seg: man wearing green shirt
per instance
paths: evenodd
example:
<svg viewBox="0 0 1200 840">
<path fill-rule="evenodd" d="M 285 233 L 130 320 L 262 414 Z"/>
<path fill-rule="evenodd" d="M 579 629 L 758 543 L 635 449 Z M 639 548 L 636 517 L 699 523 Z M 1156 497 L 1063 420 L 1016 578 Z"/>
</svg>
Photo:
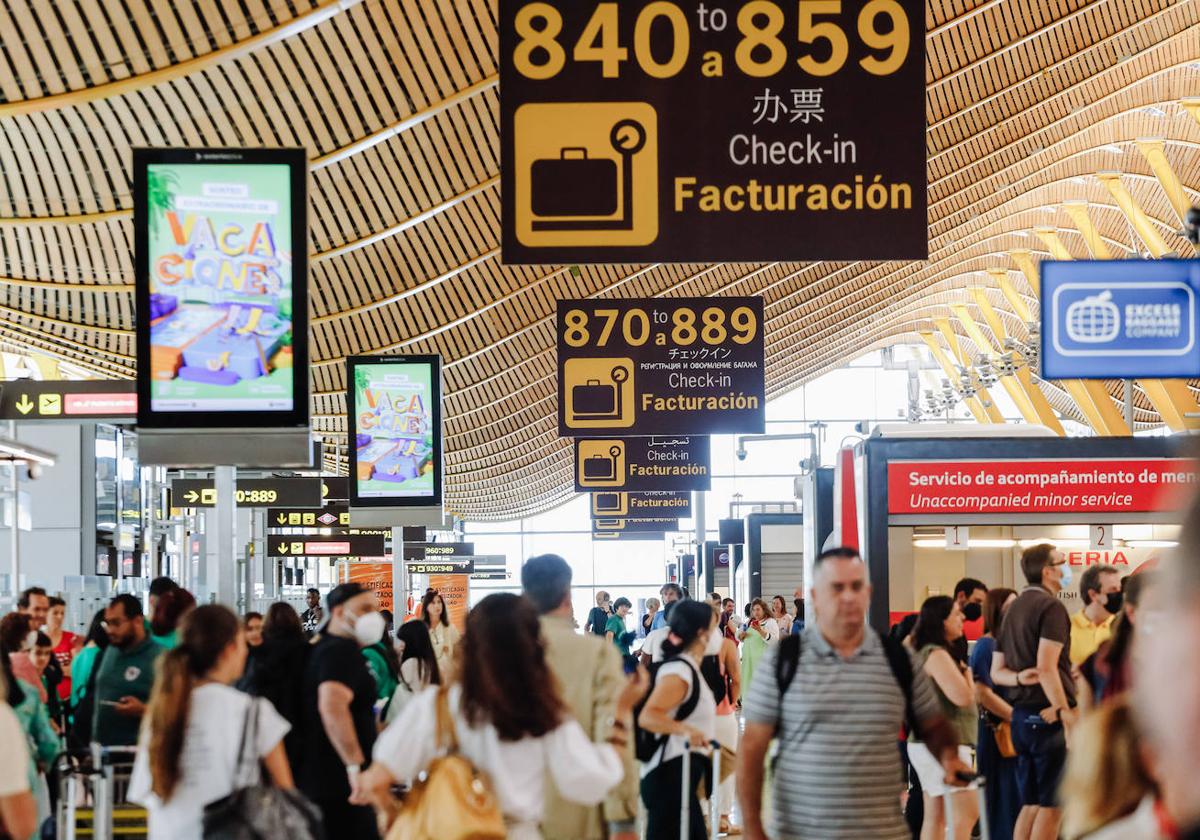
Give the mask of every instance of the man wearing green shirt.
<svg viewBox="0 0 1200 840">
<path fill-rule="evenodd" d="M 114 598 L 106 610 L 104 623 L 111 643 L 102 655 L 97 671 L 92 740 L 106 746 L 132 746 L 137 743 L 139 728 L 153 684 L 157 659 L 165 649 L 149 639 L 144 626 L 142 605 L 138 599 L 127 593 Z"/>
<path fill-rule="evenodd" d="M 605 629 L 608 640 L 612 641 L 622 657 L 628 657 L 630 653 L 630 637 L 634 634 L 629 634 L 626 630 L 625 619 L 631 608 L 631 601 L 621 596 L 613 604 L 614 614 L 609 618 Z"/>
</svg>

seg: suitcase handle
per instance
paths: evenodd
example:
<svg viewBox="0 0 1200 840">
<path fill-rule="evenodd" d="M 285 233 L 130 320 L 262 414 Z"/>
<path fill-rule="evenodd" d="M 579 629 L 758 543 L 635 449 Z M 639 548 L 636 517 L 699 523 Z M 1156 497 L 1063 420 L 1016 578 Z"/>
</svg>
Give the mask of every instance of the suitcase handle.
<svg viewBox="0 0 1200 840">
<path fill-rule="evenodd" d="M 565 147 L 560 150 L 560 160 L 577 159 L 588 160 L 588 153 L 586 147 Z M 576 153 L 573 156 L 569 153 Z"/>
</svg>

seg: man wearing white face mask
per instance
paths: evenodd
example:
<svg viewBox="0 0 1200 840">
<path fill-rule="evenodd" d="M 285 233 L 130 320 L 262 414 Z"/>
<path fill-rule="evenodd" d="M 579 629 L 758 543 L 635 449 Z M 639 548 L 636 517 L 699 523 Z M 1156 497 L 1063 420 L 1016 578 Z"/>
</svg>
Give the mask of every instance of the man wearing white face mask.
<svg viewBox="0 0 1200 840">
<path fill-rule="evenodd" d="M 304 793 L 321 808 L 328 837 L 376 838 L 378 834 L 374 814 L 370 807 L 351 805 L 348 800 L 371 753 L 376 733 L 373 705 L 376 697 L 376 685 L 360 649 L 378 643 L 387 625 L 373 593 L 356 582 L 337 586 L 326 595 L 325 622 L 315 639 L 305 674 L 302 721 L 307 737 L 299 784 Z"/>
</svg>

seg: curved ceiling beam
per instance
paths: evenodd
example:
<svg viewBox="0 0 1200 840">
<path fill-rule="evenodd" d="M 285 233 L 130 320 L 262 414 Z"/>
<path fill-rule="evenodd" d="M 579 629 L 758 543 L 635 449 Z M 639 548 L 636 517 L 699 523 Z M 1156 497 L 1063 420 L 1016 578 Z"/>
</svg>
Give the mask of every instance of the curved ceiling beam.
<svg viewBox="0 0 1200 840">
<path fill-rule="evenodd" d="M 279 26 L 216 50 L 160 69 L 89 87 L 36 98 L 0 103 L 0 119 L 79 105 L 135 92 L 145 87 L 165 83 L 247 55 L 262 47 L 281 41 L 319 25 L 339 13 L 355 6 L 363 0 L 322 0 L 317 6 Z"/>
</svg>

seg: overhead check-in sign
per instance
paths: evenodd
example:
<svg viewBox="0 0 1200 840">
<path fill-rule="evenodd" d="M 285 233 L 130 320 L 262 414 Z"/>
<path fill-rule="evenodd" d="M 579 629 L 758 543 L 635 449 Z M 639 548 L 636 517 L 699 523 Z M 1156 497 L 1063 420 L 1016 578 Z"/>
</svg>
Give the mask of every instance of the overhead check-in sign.
<svg viewBox="0 0 1200 840">
<path fill-rule="evenodd" d="M 658 437 L 575 439 L 576 487 L 577 492 L 622 491 L 675 491 L 708 490 L 711 486 L 710 441 L 707 436 L 664 436 Z"/>
<path fill-rule="evenodd" d="M 755 0 L 727 6 L 706 0 L 500 0 L 502 256 L 507 263 L 899 259 L 927 257 L 924 5 L 913 0 Z"/>
<path fill-rule="evenodd" d="M 557 332 L 560 435 L 577 437 L 622 435 L 760 433 L 765 429 L 765 378 L 762 297 L 742 298 L 696 298 L 559 300 L 557 314 Z"/>
<path fill-rule="evenodd" d="M 341 536 L 305 536 L 301 538 L 293 538 L 284 535 L 267 537 L 268 557 L 315 557 L 320 556 L 353 557 L 380 557 L 385 555 L 385 538 L 381 536 L 353 535 Z"/>
<path fill-rule="evenodd" d="M 649 540 L 662 539 L 667 532 L 678 531 L 678 519 L 668 518 L 657 519 L 595 519 L 592 523 L 592 539 L 622 539 Z"/>
<path fill-rule="evenodd" d="M 23 421 L 59 421 L 104 420 L 117 423 L 133 423 L 136 419 L 137 406 L 136 383 L 130 380 L 40 381 L 17 380 L 0 384 L 0 419 Z"/>
<path fill-rule="evenodd" d="M 631 518 L 656 518 L 663 517 L 690 518 L 692 514 L 692 494 L 686 491 L 662 492 L 638 492 L 596 491 L 589 494 L 592 519 L 600 518 L 607 519 L 626 517 Z"/>
<path fill-rule="evenodd" d="M 236 483 L 236 506 L 241 507 L 269 507 L 277 505 L 320 508 L 322 479 L 301 477 L 284 477 L 261 479 L 239 479 Z M 171 504 L 175 507 L 215 507 L 218 499 L 214 479 L 172 479 L 171 484 Z"/>
<path fill-rule="evenodd" d="M 1200 260 L 1114 260 L 1110 261 L 1044 261 L 1041 265 L 1042 329 L 1041 373 L 1046 378 L 1194 378 L 1200 376 Z"/>
</svg>

